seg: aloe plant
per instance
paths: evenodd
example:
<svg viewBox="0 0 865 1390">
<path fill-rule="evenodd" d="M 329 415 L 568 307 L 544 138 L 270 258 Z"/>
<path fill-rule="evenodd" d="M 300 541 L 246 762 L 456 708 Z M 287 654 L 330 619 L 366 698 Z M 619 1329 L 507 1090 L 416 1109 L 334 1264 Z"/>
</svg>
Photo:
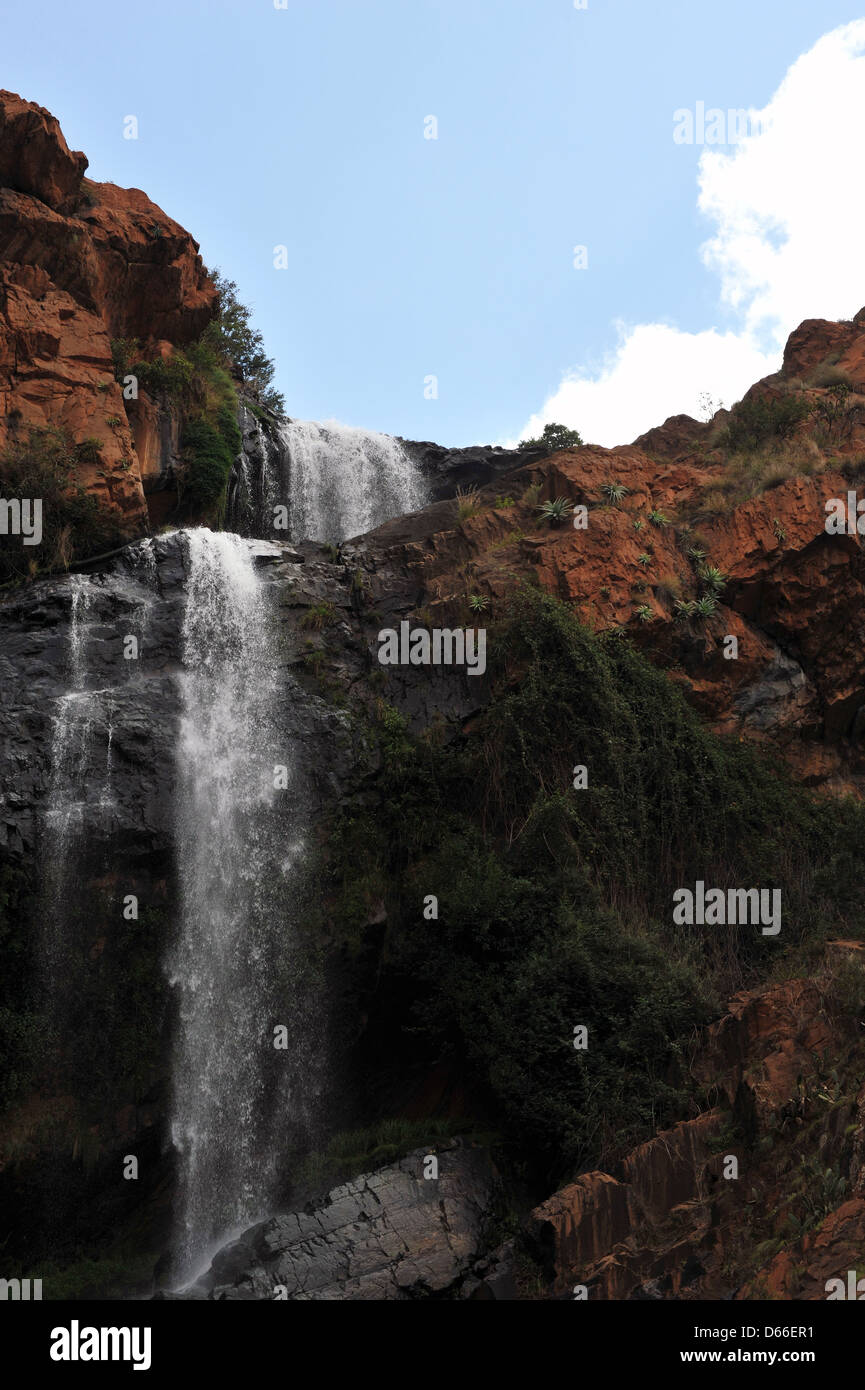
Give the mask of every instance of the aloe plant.
<svg viewBox="0 0 865 1390">
<path fill-rule="evenodd" d="M 712 565 L 705 564 L 700 566 L 698 573 L 703 581 L 715 592 L 719 592 L 726 586 L 727 578 L 721 570 L 717 567 Z"/>
<path fill-rule="evenodd" d="M 479 613 L 483 612 L 488 608 L 489 602 L 487 596 L 476 594 L 470 594 L 468 600 L 469 608 L 474 613 Z"/>
<path fill-rule="evenodd" d="M 538 505 L 537 509 L 541 514 L 541 519 L 546 521 L 552 526 L 557 526 L 568 516 L 571 510 L 571 504 L 568 499 L 556 497 Z"/>
<path fill-rule="evenodd" d="M 667 527 L 670 523 L 669 519 L 660 509 L 651 509 L 648 514 L 649 521 L 654 525 L 658 527 Z"/>
<path fill-rule="evenodd" d="M 635 616 L 640 622 L 645 623 L 651 621 L 653 615 L 651 607 L 648 605 L 639 605 L 634 611 Z"/>
<path fill-rule="evenodd" d="M 636 532 L 644 528 L 645 523 L 642 518 L 636 518 L 633 522 L 633 527 Z"/>
<path fill-rule="evenodd" d="M 674 605 L 675 614 L 678 620 L 682 620 L 689 619 L 695 616 L 697 611 L 697 603 L 693 600 L 687 600 L 677 599 Z"/>
<path fill-rule="evenodd" d="M 714 614 L 717 608 L 717 598 L 712 594 L 706 594 L 696 601 L 695 610 L 695 616 L 702 619 L 708 618 Z"/>
<path fill-rule="evenodd" d="M 601 490 L 604 495 L 610 503 L 615 505 L 622 501 L 629 491 L 625 486 L 617 482 L 607 482 L 602 485 Z"/>
<path fill-rule="evenodd" d="M 644 567 L 648 567 L 651 563 L 651 557 L 647 552 L 642 552 L 637 558 L 637 563 Z"/>
<path fill-rule="evenodd" d="M 691 559 L 699 563 L 706 559 L 707 553 L 699 544 L 695 544 L 688 547 L 687 553 Z"/>
</svg>

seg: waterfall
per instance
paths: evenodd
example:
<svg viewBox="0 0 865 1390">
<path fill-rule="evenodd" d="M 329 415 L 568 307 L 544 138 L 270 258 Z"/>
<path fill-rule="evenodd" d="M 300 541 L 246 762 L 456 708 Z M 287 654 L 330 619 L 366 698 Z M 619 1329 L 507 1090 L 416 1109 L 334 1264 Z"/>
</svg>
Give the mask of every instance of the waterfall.
<svg viewBox="0 0 865 1390">
<path fill-rule="evenodd" d="M 267 535 L 273 532 L 274 507 L 281 504 L 280 456 L 282 448 L 264 427 L 260 418 L 242 404 L 238 417 L 241 430 L 242 446 L 229 481 L 226 502 L 226 522 L 229 530 L 245 535 Z"/>
<path fill-rule="evenodd" d="M 391 518 L 423 507 L 427 492 L 417 467 L 399 441 L 389 436 L 330 422 L 323 423 L 293 420 L 285 423 L 280 429 L 291 538 L 297 540 L 305 538 L 327 542 L 337 542 L 372 529 Z"/>
<path fill-rule="evenodd" d="M 98 700 L 85 689 L 87 648 L 92 591 L 90 576 L 76 575 L 71 580 L 71 595 L 67 668 L 70 689 L 57 699 L 51 719 L 51 741 L 49 787 L 44 817 L 44 832 L 49 847 L 45 855 L 44 906 L 46 967 L 49 987 L 53 992 L 65 974 L 64 957 L 69 948 L 65 926 L 74 847 L 82 831 L 88 806 L 87 774 L 91 757 L 94 726 L 99 714 Z"/>
<path fill-rule="evenodd" d="M 284 1024 L 291 1032 L 303 1017 L 305 1005 L 291 997 L 296 946 L 292 914 L 296 872 L 304 849 L 298 835 L 300 797 L 280 700 L 285 694 L 266 587 L 255 567 L 251 542 L 203 528 L 186 533 L 187 593 L 182 635 L 181 718 L 177 752 L 176 850 L 181 899 L 179 934 L 169 962 L 169 978 L 178 991 L 180 1022 L 175 1054 L 172 1137 L 180 1156 L 180 1230 L 176 1253 L 177 1273 L 186 1276 L 224 1234 L 264 1213 L 276 1183 L 289 1129 L 304 1122 L 299 1093 L 307 1037 L 281 1052 L 274 1049 L 274 1028 Z"/>
</svg>

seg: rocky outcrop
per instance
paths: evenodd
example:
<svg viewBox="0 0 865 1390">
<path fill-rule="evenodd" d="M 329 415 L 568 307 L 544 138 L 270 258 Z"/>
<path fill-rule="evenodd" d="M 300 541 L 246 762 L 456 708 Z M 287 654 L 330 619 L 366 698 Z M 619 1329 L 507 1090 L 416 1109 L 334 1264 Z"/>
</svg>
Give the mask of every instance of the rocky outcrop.
<svg viewBox="0 0 865 1390">
<path fill-rule="evenodd" d="M 435 502 L 454 497 L 459 489 L 464 491 L 487 486 L 500 476 L 546 456 L 544 448 L 506 448 L 499 446 L 472 446 L 457 448 L 449 448 L 428 441 L 424 442 L 400 439 L 400 441 L 427 481 L 429 502 Z"/>
<path fill-rule="evenodd" d="M 727 1014 L 712 1027 L 695 1060 L 695 1074 L 723 1097 L 723 1104 L 661 1133 L 624 1156 L 618 1176 L 603 1172 L 586 1173 L 533 1211 L 525 1224 L 525 1240 L 549 1280 L 550 1297 L 569 1297 L 578 1285 L 594 1299 L 826 1298 L 826 1282 L 855 1268 L 865 1241 L 865 1203 L 853 1185 L 861 1182 L 861 1159 L 850 1142 L 851 1118 L 865 1114 L 857 1053 L 849 1024 L 834 1014 L 825 994 L 814 980 L 792 980 L 764 989 L 744 992 L 733 999 Z M 802 1136 L 808 1131 L 812 1171 L 803 1172 Z M 862 943 L 833 943 L 858 956 Z M 759 1268 L 761 1251 L 773 1250 L 770 1262 Z M 811 1227 L 800 1239 L 782 1233 Z"/>
<path fill-rule="evenodd" d="M 82 152 L 70 152 L 57 121 L 48 111 L 9 92 L 0 92 L 0 184 L 34 196 L 53 209 L 61 209 L 79 194 L 82 177 L 89 163 Z"/>
<path fill-rule="evenodd" d="M 85 156 L 69 151 L 56 120 L 41 108 L 5 91 L 0 94 L 0 453 L 35 428 L 62 428 L 74 444 L 89 443 L 77 460 L 75 480 L 106 510 L 120 539 L 145 534 L 149 528 L 144 493 L 163 473 L 164 425 L 153 402 L 142 392 L 137 403 L 127 402 L 113 372 L 112 338 L 138 339 L 145 355 L 160 356 L 198 336 L 214 314 L 216 295 L 191 237 L 139 190 L 84 179 Z"/>
<path fill-rule="evenodd" d="M 494 1205 L 496 1182 L 488 1151 L 454 1142 L 431 1150 L 417 1149 L 396 1163 L 358 1177 L 330 1191 L 322 1200 L 258 1224 L 216 1255 L 208 1272 L 193 1286 L 170 1296 L 178 1299 L 324 1301 L 394 1301 L 456 1297 L 480 1254 Z M 430 1157 L 437 1160 L 437 1176 L 425 1176 L 425 1167 L 431 1174 Z M 472 1289 L 480 1283 L 473 1275 Z"/>
</svg>

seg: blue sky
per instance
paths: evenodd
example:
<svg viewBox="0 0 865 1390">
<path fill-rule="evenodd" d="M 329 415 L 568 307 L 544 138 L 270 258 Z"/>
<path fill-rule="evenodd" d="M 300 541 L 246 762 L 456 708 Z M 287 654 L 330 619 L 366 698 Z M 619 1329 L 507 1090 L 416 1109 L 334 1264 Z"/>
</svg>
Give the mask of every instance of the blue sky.
<svg viewBox="0 0 865 1390">
<path fill-rule="evenodd" d="M 601 443 L 623 442 L 676 408 L 697 413 L 697 386 L 730 403 L 765 362 L 776 365 L 783 336 L 801 317 L 853 314 L 865 301 L 859 244 L 848 233 L 858 209 L 840 183 L 860 181 L 862 133 L 857 105 L 865 31 L 805 58 L 828 31 L 864 18 L 865 6 L 836 0 L 729 0 L 721 7 L 680 0 L 588 0 L 587 10 L 563 0 L 289 0 L 154 0 L 142 7 L 97 0 L 44 0 L 37 9 L 0 2 L 4 41 L 0 84 L 54 111 L 71 146 L 86 150 L 92 178 L 140 187 L 199 239 L 205 260 L 236 280 L 274 359 L 289 413 L 454 444 L 511 440 L 546 418 L 565 419 Z M 765 108 L 799 59 L 807 65 L 779 107 L 779 128 L 761 153 L 675 144 L 673 111 L 694 106 Z M 825 266 L 814 238 L 815 208 L 822 212 Z M 127 115 L 138 117 L 139 139 L 122 138 Z M 588 269 L 574 269 L 574 246 L 587 246 Z M 273 248 L 287 246 L 288 269 L 274 269 Z M 438 120 L 438 140 L 423 139 L 427 115 Z M 424 381 L 437 377 L 438 398 L 424 398 Z M 718 231 L 712 265 L 700 250 Z M 847 106 L 832 108 L 847 76 Z M 806 130 L 795 113 L 813 107 Z"/>
</svg>

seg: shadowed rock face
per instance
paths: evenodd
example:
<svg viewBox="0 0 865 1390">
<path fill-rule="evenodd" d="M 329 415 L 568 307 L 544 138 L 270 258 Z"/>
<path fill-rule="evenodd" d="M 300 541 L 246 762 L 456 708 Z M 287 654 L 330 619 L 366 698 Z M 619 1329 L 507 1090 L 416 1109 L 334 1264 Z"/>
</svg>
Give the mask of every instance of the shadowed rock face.
<svg viewBox="0 0 865 1390">
<path fill-rule="evenodd" d="M 727 1095 L 731 1110 L 712 1109 L 657 1135 L 622 1158 L 618 1179 L 605 1172 L 586 1173 L 532 1211 L 525 1230 L 556 1296 L 570 1297 L 576 1284 L 585 1286 L 591 1299 L 751 1299 L 765 1297 L 825 1299 L 826 1281 L 857 1267 L 865 1237 L 865 1124 L 865 1092 L 855 1069 L 844 1072 L 845 1057 L 851 1056 L 849 1031 L 828 1016 L 819 987 L 811 980 L 790 980 L 763 990 L 744 991 L 732 1000 L 728 1011 L 710 1030 L 695 1064 L 697 1076 Z M 851 1129 L 854 1133 L 850 1181 L 814 1220 L 814 1231 L 784 1240 L 785 1201 L 790 1198 L 791 1177 L 778 1178 L 780 1158 L 805 1159 L 807 1153 L 820 1151 L 820 1169 L 831 1167 Z M 760 1260 L 761 1241 L 743 1234 L 743 1227 L 766 1220 L 781 1249 L 773 1258 Z M 739 1155 L 738 1182 L 724 1172 L 727 1154 Z M 833 1101 L 827 1092 L 852 1085 L 854 1099 Z M 861 943 L 835 942 L 831 949 L 860 955 Z M 834 1082 L 823 1083 L 830 1057 L 835 1060 Z M 734 1137 L 725 1128 L 733 1116 L 741 1127 Z M 748 1205 L 744 1207 L 740 1190 L 747 1181 Z"/>
<path fill-rule="evenodd" d="M 424 1178 L 424 1164 L 429 1152 L 419 1148 L 398 1162 L 334 1188 L 321 1200 L 257 1225 L 219 1252 L 206 1275 L 196 1285 L 168 1298 L 224 1300 L 400 1300 L 455 1297 L 481 1251 L 494 1200 L 495 1180 L 487 1151 L 454 1143 L 437 1149 L 438 1178 Z"/>
<path fill-rule="evenodd" d="M 508 449 L 497 446 L 473 446 L 451 449 L 434 443 L 402 440 L 405 449 L 417 463 L 427 482 L 429 503 L 454 497 L 458 489 L 468 489 L 487 486 L 501 476 L 545 456 L 544 449 Z"/>
</svg>

